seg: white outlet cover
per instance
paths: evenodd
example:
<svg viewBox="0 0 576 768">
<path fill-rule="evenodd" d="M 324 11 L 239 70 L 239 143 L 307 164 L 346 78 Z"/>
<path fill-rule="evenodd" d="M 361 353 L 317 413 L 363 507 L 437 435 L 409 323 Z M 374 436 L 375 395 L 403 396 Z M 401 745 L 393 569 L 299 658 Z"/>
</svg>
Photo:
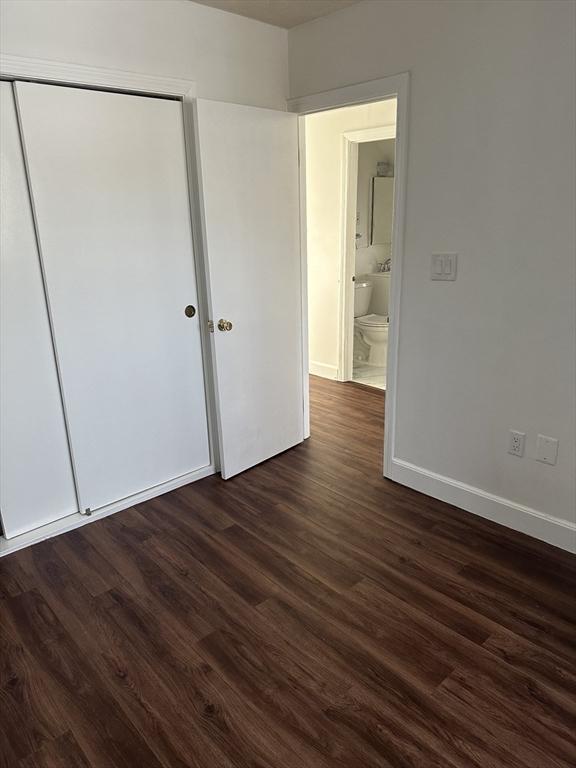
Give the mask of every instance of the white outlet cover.
<svg viewBox="0 0 576 768">
<path fill-rule="evenodd" d="M 515 456 L 520 457 L 524 456 L 525 442 L 525 433 L 514 430 L 510 430 L 509 435 L 509 440 L 508 453 Z"/>
<path fill-rule="evenodd" d="M 538 434 L 537 441 L 537 453 L 536 457 L 538 461 L 551 465 L 555 465 L 557 461 L 558 447 L 558 439 L 540 434 Z"/>
</svg>

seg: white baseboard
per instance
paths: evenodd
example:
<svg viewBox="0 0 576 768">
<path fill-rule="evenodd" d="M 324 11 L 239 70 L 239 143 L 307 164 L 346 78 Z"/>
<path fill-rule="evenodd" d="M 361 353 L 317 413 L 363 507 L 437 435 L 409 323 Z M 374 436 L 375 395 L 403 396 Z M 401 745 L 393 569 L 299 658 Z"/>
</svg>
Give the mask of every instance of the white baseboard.
<svg viewBox="0 0 576 768">
<path fill-rule="evenodd" d="M 329 365 L 312 361 L 310 361 L 309 366 L 309 373 L 315 375 L 329 379 L 336 380 L 337 378 L 338 370 L 336 366 Z"/>
<path fill-rule="evenodd" d="M 435 498 L 548 543 L 572 553 L 576 553 L 576 523 L 558 518 L 458 481 L 452 478 L 438 474 L 397 458 L 392 458 L 390 479 Z"/>
<path fill-rule="evenodd" d="M 28 532 L 6 539 L 0 536 L 0 557 L 85 525 L 163 494 L 215 473 L 214 465 L 204 467 L 120 500 L 96 510 L 89 516 L 78 513 L 73 514 Z"/>
</svg>

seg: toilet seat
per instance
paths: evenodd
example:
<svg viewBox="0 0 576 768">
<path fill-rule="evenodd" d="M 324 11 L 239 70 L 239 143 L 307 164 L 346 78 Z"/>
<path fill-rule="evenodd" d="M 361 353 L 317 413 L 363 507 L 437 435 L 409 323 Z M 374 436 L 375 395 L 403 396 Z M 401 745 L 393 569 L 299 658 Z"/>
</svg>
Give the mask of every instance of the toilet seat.
<svg viewBox="0 0 576 768">
<path fill-rule="evenodd" d="M 384 327 L 389 325 L 389 319 L 387 316 L 375 314 L 370 314 L 354 318 L 356 322 L 359 326 L 372 327 Z"/>
</svg>

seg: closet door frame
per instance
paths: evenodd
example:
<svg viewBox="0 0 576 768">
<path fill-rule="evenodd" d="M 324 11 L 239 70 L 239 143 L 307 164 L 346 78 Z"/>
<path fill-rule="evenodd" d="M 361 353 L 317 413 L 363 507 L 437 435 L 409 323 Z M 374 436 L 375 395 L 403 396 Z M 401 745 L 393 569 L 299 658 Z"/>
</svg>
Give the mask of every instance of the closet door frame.
<svg viewBox="0 0 576 768">
<path fill-rule="evenodd" d="M 145 490 L 95 511 L 89 516 L 81 513 L 73 514 L 37 529 L 8 540 L 0 536 L 0 556 L 75 528 L 94 520 L 114 513 L 198 479 L 216 473 L 219 467 L 218 444 L 216 436 L 214 371 L 209 334 L 209 301 L 207 275 L 200 234 L 199 204 L 195 152 L 194 109 L 196 86 L 194 81 L 77 65 L 39 59 L 0 54 L 0 80 L 36 82 L 55 85 L 79 87 L 174 100 L 181 102 L 186 155 L 190 221 L 197 288 L 198 313 L 201 331 L 201 345 L 208 425 L 210 462 L 208 466 L 187 475 Z"/>
</svg>

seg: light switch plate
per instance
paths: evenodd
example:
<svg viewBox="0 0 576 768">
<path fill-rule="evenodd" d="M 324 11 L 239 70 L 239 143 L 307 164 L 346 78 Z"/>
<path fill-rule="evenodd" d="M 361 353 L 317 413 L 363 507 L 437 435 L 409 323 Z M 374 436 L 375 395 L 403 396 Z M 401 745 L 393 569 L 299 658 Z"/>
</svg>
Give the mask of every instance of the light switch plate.
<svg viewBox="0 0 576 768">
<path fill-rule="evenodd" d="M 551 465 L 555 465 L 557 461 L 558 447 L 558 440 L 554 438 L 540 434 L 538 434 L 537 441 L 537 453 L 536 457 L 538 461 Z"/>
<path fill-rule="evenodd" d="M 431 260 L 431 279 L 441 281 L 454 281 L 456 278 L 458 253 L 433 253 Z"/>
</svg>

